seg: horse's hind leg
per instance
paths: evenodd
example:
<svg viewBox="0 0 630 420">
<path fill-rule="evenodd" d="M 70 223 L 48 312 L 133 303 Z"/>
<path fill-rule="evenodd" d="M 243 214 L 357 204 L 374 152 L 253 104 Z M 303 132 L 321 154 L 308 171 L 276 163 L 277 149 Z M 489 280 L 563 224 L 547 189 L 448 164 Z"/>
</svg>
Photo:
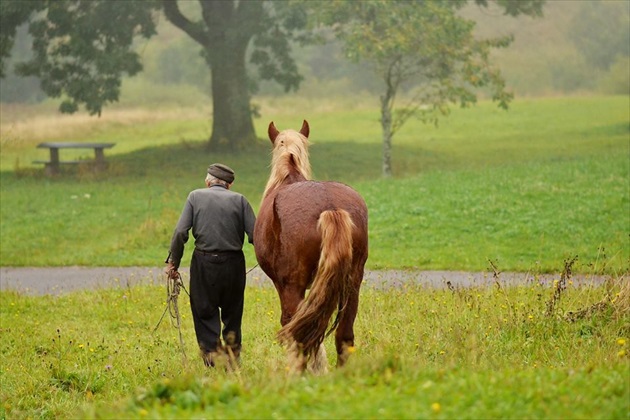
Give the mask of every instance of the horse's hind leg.
<svg viewBox="0 0 630 420">
<path fill-rule="evenodd" d="M 328 362 L 325 348 L 323 343 L 319 346 L 318 350 L 308 362 L 307 365 L 309 372 L 316 374 L 324 374 L 328 372 Z"/>
<path fill-rule="evenodd" d="M 291 320 L 295 313 L 300 302 L 304 299 L 305 291 L 294 287 L 285 287 L 278 290 L 281 306 L 281 324 L 283 327 Z M 301 347 L 295 340 L 292 339 L 284 343 L 286 345 L 288 360 L 288 364 L 287 368 L 290 373 L 301 373 L 307 368 L 307 360 Z"/>
<path fill-rule="evenodd" d="M 353 289 L 349 294 L 347 303 L 341 315 L 340 321 L 335 334 L 335 340 L 337 355 L 337 367 L 344 366 L 350 355 L 354 350 L 354 333 L 353 326 L 356 316 L 358 310 L 360 281 L 357 282 L 355 282 Z M 362 279 L 362 275 L 358 278 Z"/>
</svg>

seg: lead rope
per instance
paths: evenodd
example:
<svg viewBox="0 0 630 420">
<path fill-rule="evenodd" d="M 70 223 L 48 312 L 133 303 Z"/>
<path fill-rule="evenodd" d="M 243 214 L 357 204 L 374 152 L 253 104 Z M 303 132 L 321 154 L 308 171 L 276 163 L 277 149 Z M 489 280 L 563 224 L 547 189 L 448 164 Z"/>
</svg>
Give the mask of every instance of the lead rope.
<svg viewBox="0 0 630 420">
<path fill-rule="evenodd" d="M 181 329 L 181 317 L 178 305 L 178 298 L 182 287 L 186 293 L 190 296 L 183 283 L 180 272 L 176 272 L 177 276 L 173 279 L 167 273 L 167 292 L 166 307 L 158 323 L 154 329 L 153 334 L 157 330 L 163 319 L 167 311 L 169 312 L 172 326 L 178 329 L 179 338 L 181 350 L 184 358 L 184 361 L 187 362 L 187 358 Z"/>
</svg>

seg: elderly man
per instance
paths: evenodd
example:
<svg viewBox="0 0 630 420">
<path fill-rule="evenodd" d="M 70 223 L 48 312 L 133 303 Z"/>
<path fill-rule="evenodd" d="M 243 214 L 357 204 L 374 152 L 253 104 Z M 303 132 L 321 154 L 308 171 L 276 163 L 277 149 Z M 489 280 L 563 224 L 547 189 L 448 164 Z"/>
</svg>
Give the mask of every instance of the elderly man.
<svg viewBox="0 0 630 420">
<path fill-rule="evenodd" d="M 209 165 L 205 181 L 207 188 L 193 190 L 189 195 L 172 237 L 166 272 L 172 278 L 176 278 L 190 228 L 195 239 L 195 248 L 192 255 L 190 270 L 190 300 L 195 330 L 202 357 L 206 366 L 214 367 L 217 357 L 229 348 L 231 353 L 230 361 L 239 361 L 242 341 L 241 327 L 246 279 L 245 260 L 243 252 L 244 234 L 247 233 L 249 242 L 253 244 L 253 231 L 256 217 L 249 202 L 243 195 L 230 190 L 235 177 L 233 170 L 225 165 L 217 163 Z M 221 334 L 225 343 L 221 343 Z"/>
</svg>

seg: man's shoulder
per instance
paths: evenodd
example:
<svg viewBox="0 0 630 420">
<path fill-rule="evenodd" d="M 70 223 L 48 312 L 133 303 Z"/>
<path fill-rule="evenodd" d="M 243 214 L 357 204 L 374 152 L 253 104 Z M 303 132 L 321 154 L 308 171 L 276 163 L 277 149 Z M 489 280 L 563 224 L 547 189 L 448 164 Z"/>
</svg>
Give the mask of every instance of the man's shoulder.
<svg viewBox="0 0 630 420">
<path fill-rule="evenodd" d="M 201 188 L 191 191 L 189 195 L 192 197 L 197 196 L 216 196 L 231 197 L 234 199 L 242 199 L 247 201 L 244 195 L 238 192 L 224 188 Z"/>
<path fill-rule="evenodd" d="M 192 190 L 189 194 L 189 196 L 194 196 L 202 194 L 208 190 L 207 188 L 197 188 L 199 189 Z"/>
</svg>

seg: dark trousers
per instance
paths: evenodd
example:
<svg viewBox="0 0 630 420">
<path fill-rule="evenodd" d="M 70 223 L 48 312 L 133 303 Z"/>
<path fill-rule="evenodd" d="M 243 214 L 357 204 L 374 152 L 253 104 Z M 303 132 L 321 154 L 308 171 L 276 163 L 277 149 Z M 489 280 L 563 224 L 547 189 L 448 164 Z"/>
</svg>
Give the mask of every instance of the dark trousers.
<svg viewBox="0 0 630 420">
<path fill-rule="evenodd" d="M 246 282 L 245 259 L 242 251 L 209 253 L 195 250 L 192 256 L 190 271 L 190 299 L 195 331 L 200 349 L 204 352 L 214 352 L 221 348 L 221 333 L 226 345 L 230 346 L 236 356 L 240 354 L 241 343 L 242 339 L 241 330 L 242 317 L 244 304 L 244 291 Z"/>
</svg>

